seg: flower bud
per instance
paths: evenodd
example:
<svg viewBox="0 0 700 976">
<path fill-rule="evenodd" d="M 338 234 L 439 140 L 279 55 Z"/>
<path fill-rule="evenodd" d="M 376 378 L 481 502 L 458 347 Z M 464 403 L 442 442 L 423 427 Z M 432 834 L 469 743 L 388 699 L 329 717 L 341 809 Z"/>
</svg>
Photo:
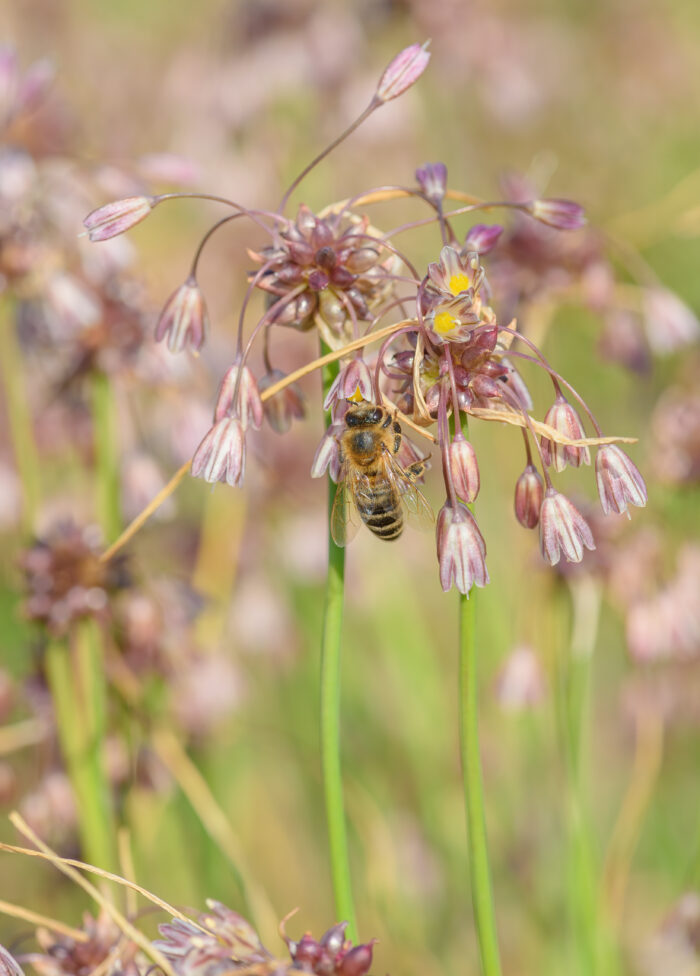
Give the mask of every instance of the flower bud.
<svg viewBox="0 0 700 976">
<path fill-rule="evenodd" d="M 89 239 L 94 242 L 106 240 L 124 232 L 143 220 L 151 211 L 155 203 L 155 198 L 143 196 L 136 196 L 123 199 L 109 203 L 91 212 L 83 221 L 88 233 Z"/>
<path fill-rule="evenodd" d="M 245 438 L 240 419 L 224 417 L 210 429 L 198 447 L 193 457 L 191 470 L 193 477 L 200 477 L 209 483 L 224 482 L 233 487 L 238 486 L 242 483 L 245 469 Z"/>
<path fill-rule="evenodd" d="M 240 354 L 225 374 L 218 393 L 214 417 L 217 422 L 224 417 L 233 415 L 240 418 L 241 425 L 244 430 L 251 426 L 257 429 L 261 428 L 263 417 L 263 407 L 255 378 L 247 366 L 241 367 L 241 359 Z"/>
<path fill-rule="evenodd" d="M 0 945 L 0 976 L 24 976 L 23 972 L 19 965 L 7 949 Z"/>
<path fill-rule="evenodd" d="M 646 485 L 640 473 L 629 457 L 616 445 L 610 444 L 602 446 L 598 451 L 595 464 L 597 486 L 602 507 L 606 515 L 612 512 L 630 515 L 628 508 L 629 504 L 641 507 L 645 506 L 647 499 Z"/>
<path fill-rule="evenodd" d="M 485 562 L 486 548 L 484 540 L 473 517 L 465 505 L 459 504 L 454 508 L 448 501 L 441 509 L 437 521 L 436 534 L 440 581 L 445 592 L 454 584 L 461 593 L 467 594 L 473 585 L 483 587 L 490 581 Z"/>
<path fill-rule="evenodd" d="M 372 963 L 374 939 L 372 942 L 356 946 L 350 949 L 343 957 L 336 969 L 337 976 L 364 976 L 368 973 Z"/>
<path fill-rule="evenodd" d="M 569 562 L 580 562 L 583 557 L 584 547 L 594 551 L 595 545 L 591 530 L 587 522 L 568 498 L 551 487 L 546 492 L 540 514 L 540 544 L 542 555 L 552 567 L 558 563 L 562 554 Z"/>
<path fill-rule="evenodd" d="M 481 255 L 490 252 L 496 245 L 503 231 L 503 227 L 499 225 L 493 225 L 477 224 L 470 229 L 465 239 L 463 253 L 470 251 L 476 251 Z"/>
<path fill-rule="evenodd" d="M 537 220 L 549 226 L 562 230 L 572 230 L 581 228 L 586 224 L 583 208 L 576 202 L 564 199 L 551 198 L 536 200 L 526 205 L 527 211 Z"/>
<path fill-rule="evenodd" d="M 459 432 L 448 447 L 447 457 L 451 472 L 455 491 L 460 498 L 469 503 L 473 502 L 477 497 L 480 486 L 480 476 L 476 454 L 472 444 Z"/>
<path fill-rule="evenodd" d="M 535 467 L 530 463 L 517 480 L 515 491 L 515 512 L 518 522 L 525 528 L 533 528 L 538 524 L 544 493 L 544 487 L 542 479 Z"/>
<path fill-rule="evenodd" d="M 439 162 L 426 164 L 416 170 L 415 177 L 425 197 L 436 205 L 441 205 L 445 195 L 447 184 L 447 169 L 444 163 Z"/>
<path fill-rule="evenodd" d="M 661 288 L 650 288 L 644 292 L 644 320 L 647 337 L 652 351 L 659 355 L 668 355 L 695 342 L 700 334 L 700 324 L 693 311 L 670 290 Z"/>
<path fill-rule="evenodd" d="M 340 922 L 328 929 L 320 939 L 320 944 L 330 952 L 334 957 L 342 949 L 345 943 L 345 933 L 348 926 L 348 922 Z"/>
<path fill-rule="evenodd" d="M 556 471 L 561 472 L 568 464 L 574 467 L 590 463 L 590 454 L 587 446 L 577 446 L 559 443 L 543 436 L 540 440 L 543 459 L 547 466 L 554 465 Z M 555 402 L 545 415 L 544 422 L 572 441 L 585 438 L 585 432 L 579 416 L 563 395 L 558 393 Z"/>
<path fill-rule="evenodd" d="M 380 102 L 386 102 L 399 96 L 415 83 L 425 70 L 430 58 L 426 41 L 425 45 L 413 44 L 401 51 L 388 65 L 381 77 L 374 98 Z"/>
<path fill-rule="evenodd" d="M 175 353 L 182 352 L 189 344 L 196 352 L 202 347 L 209 329 L 208 315 L 203 295 L 195 279 L 191 276 L 168 299 L 160 314 L 155 331 L 155 341 L 162 341 L 167 334 L 167 345 L 170 352 Z"/>
</svg>

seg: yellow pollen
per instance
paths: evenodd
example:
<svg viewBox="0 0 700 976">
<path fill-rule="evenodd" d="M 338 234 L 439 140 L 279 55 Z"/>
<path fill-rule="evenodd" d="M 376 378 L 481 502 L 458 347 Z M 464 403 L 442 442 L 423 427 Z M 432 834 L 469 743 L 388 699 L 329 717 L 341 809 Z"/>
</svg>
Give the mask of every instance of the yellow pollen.
<svg viewBox="0 0 700 976">
<path fill-rule="evenodd" d="M 362 402 L 364 399 L 358 384 L 354 393 L 349 397 L 347 399 L 354 402 L 358 403 Z"/>
<path fill-rule="evenodd" d="M 453 295 L 457 295 L 464 291 L 467 291 L 471 285 L 468 275 L 462 272 L 451 276 L 449 280 L 449 288 Z"/>
<path fill-rule="evenodd" d="M 434 318 L 433 327 L 438 334 L 444 335 L 452 331 L 458 324 L 457 319 L 450 313 L 446 311 L 442 311 L 437 313 Z"/>
</svg>

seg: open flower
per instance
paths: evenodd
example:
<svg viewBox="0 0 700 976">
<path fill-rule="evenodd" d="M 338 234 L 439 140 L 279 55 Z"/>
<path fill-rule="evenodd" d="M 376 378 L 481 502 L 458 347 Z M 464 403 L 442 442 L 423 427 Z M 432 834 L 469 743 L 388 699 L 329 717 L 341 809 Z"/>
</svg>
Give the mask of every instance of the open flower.
<svg viewBox="0 0 700 976">
<path fill-rule="evenodd" d="M 453 584 L 462 594 L 468 594 L 473 585 L 483 587 L 490 581 L 485 562 L 486 548 L 484 540 L 474 518 L 466 507 L 459 503 L 453 507 L 448 501 L 438 513 L 436 532 L 440 582 L 444 591 L 449 590 Z"/>
</svg>

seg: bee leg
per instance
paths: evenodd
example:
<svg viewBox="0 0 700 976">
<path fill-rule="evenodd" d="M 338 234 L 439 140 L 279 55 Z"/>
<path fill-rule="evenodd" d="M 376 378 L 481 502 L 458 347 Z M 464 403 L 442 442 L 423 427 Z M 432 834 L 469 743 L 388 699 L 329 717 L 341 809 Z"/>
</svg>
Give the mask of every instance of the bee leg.
<svg viewBox="0 0 700 976">
<path fill-rule="evenodd" d="M 424 475 L 429 468 L 429 458 L 426 457 L 409 465 L 405 470 L 405 472 L 411 481 L 415 481 Z"/>
</svg>

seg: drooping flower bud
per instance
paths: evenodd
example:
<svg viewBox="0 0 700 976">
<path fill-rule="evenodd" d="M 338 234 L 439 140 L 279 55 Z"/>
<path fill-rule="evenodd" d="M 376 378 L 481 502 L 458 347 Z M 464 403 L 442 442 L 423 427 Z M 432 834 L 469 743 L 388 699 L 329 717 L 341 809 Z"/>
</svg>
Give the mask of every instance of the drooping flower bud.
<svg viewBox="0 0 700 976">
<path fill-rule="evenodd" d="M 88 232 L 89 239 L 94 242 L 103 241 L 118 235 L 128 230 L 147 217 L 153 208 L 155 202 L 154 198 L 145 196 L 135 196 L 112 202 L 94 210 L 82 221 Z"/>
<path fill-rule="evenodd" d="M 370 943 L 358 945 L 352 948 L 345 954 L 336 969 L 337 976 L 364 976 L 368 973 L 372 963 L 374 939 Z"/>
<path fill-rule="evenodd" d="M 503 227 L 499 225 L 495 225 L 477 224 L 472 227 L 467 234 L 462 252 L 475 251 L 482 255 L 488 253 L 494 248 L 503 232 Z"/>
<path fill-rule="evenodd" d="M 571 230 L 578 229 L 584 226 L 586 222 L 583 208 L 577 203 L 568 199 L 549 198 L 536 200 L 526 205 L 527 211 L 537 220 L 552 227 L 562 230 Z"/>
<path fill-rule="evenodd" d="M 156 341 L 161 341 L 167 336 L 167 345 L 170 352 L 177 353 L 182 351 L 189 345 L 196 351 L 202 348 L 209 328 L 209 319 L 203 295 L 195 279 L 191 277 L 170 296 L 161 312 L 156 326 L 155 335 Z"/>
<path fill-rule="evenodd" d="M 465 505 L 459 504 L 454 508 L 448 501 L 438 513 L 436 532 L 440 582 L 445 592 L 454 584 L 462 594 L 468 594 L 473 584 L 483 588 L 490 580 L 485 562 L 486 548 L 483 537 L 473 517 Z"/>
<path fill-rule="evenodd" d="M 292 383 L 277 393 L 263 400 L 263 409 L 265 417 L 274 431 L 280 434 L 286 433 L 290 428 L 293 419 L 302 419 L 305 415 L 305 398 L 298 384 Z M 281 370 L 274 369 L 261 378 L 258 384 L 258 389 L 261 394 L 266 390 L 285 378 L 285 374 Z"/>
<path fill-rule="evenodd" d="M 435 163 L 428 163 L 419 168 L 415 172 L 415 177 L 425 197 L 437 206 L 441 205 L 444 198 L 447 186 L 447 169 L 444 163 L 439 162 Z"/>
<path fill-rule="evenodd" d="M 459 431 L 449 445 L 447 451 L 447 457 L 455 490 L 460 498 L 469 503 L 473 502 L 477 497 L 480 486 L 480 477 L 476 453 L 472 445 Z"/>
<path fill-rule="evenodd" d="M 629 516 L 628 505 L 644 507 L 647 500 L 647 492 L 645 483 L 639 471 L 628 456 L 617 445 L 609 444 L 598 449 L 595 465 L 597 485 L 602 508 L 606 515 L 612 512 Z"/>
<path fill-rule="evenodd" d="M 191 470 L 193 477 L 199 477 L 210 483 L 221 481 L 235 487 L 242 483 L 245 469 L 245 440 L 243 428 L 238 418 L 223 417 L 210 429 L 198 447 L 193 457 Z"/>
<path fill-rule="evenodd" d="M 555 402 L 545 415 L 544 422 L 572 441 L 585 438 L 585 432 L 580 419 L 576 411 L 561 393 L 557 393 Z M 554 465 L 556 471 L 561 472 L 568 464 L 574 467 L 590 463 L 590 455 L 588 447 L 563 444 L 557 442 L 543 436 L 540 441 L 543 459 L 547 466 Z"/>
<path fill-rule="evenodd" d="M 23 972 L 19 965 L 11 954 L 0 944 L 0 976 L 24 976 Z"/>
<path fill-rule="evenodd" d="M 557 565 L 562 554 L 569 562 L 580 562 L 583 556 L 584 547 L 594 551 L 595 545 L 590 527 L 579 511 L 566 496 L 558 492 L 553 488 L 549 488 L 545 495 L 540 514 L 540 544 L 542 555 L 551 566 Z"/>
<path fill-rule="evenodd" d="M 430 59 L 430 54 L 427 50 L 428 41 L 423 45 L 415 43 L 402 50 L 390 63 L 382 74 L 374 97 L 381 102 L 386 102 L 397 97 L 402 94 L 417 81 L 424 71 Z"/>
<path fill-rule="evenodd" d="M 364 359 L 358 357 L 354 357 L 340 369 L 327 394 L 323 404 L 324 410 L 329 410 L 340 401 L 352 398 L 358 395 L 361 399 L 370 401 L 373 397 L 372 377 L 368 366 Z"/>
<path fill-rule="evenodd" d="M 347 922 L 343 921 L 334 925 L 326 931 L 320 940 L 320 944 L 330 952 L 334 956 L 338 954 L 345 944 L 345 933 L 348 926 Z"/>
<path fill-rule="evenodd" d="M 531 529 L 538 525 L 544 493 L 544 487 L 542 479 L 534 465 L 529 464 L 522 473 L 516 482 L 515 495 L 515 512 L 517 520 L 523 527 Z"/>
<path fill-rule="evenodd" d="M 241 426 L 245 431 L 250 425 L 257 430 L 261 427 L 263 419 L 263 407 L 256 381 L 250 369 L 244 365 L 241 369 L 241 359 L 240 354 L 225 374 L 218 393 L 214 417 L 216 422 L 227 416 L 236 416 L 240 418 Z"/>
</svg>

